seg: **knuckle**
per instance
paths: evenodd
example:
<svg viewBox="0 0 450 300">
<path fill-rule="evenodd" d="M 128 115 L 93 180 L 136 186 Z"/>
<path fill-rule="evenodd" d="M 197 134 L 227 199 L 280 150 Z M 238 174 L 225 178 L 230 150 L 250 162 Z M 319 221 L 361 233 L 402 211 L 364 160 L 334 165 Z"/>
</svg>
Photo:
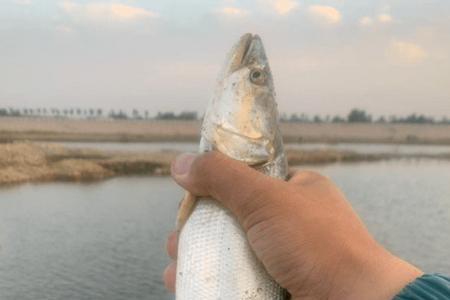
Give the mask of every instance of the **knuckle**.
<svg viewBox="0 0 450 300">
<path fill-rule="evenodd" d="M 197 157 L 193 163 L 191 170 L 192 170 L 194 174 L 203 175 L 205 175 L 211 168 L 211 166 L 213 166 L 218 163 L 217 162 L 219 158 L 219 154 L 213 151 L 214 152 L 208 152 Z"/>
</svg>

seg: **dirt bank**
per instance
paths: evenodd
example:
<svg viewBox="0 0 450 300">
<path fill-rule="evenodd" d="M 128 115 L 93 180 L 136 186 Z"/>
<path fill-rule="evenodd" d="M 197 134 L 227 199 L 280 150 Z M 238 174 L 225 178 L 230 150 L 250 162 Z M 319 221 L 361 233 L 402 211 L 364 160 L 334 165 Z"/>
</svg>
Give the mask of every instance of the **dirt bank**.
<svg viewBox="0 0 450 300">
<path fill-rule="evenodd" d="M 92 150 L 74 149 L 69 149 L 59 146 L 41 145 L 37 145 L 29 143 L 19 143 L 15 144 L 6 144 L 0 145 L 0 185 L 32 181 L 93 181 L 121 175 L 136 175 L 140 174 L 163 175 L 168 174 L 169 170 L 170 162 L 176 154 L 172 152 L 139 154 L 135 154 L 104 152 Z"/>
<path fill-rule="evenodd" d="M 173 151 L 142 153 L 108 152 L 84 149 L 70 149 L 59 146 L 27 143 L 0 144 L 0 185 L 15 184 L 23 182 L 46 181 L 94 181 L 117 176 L 142 175 L 149 175 L 160 176 L 169 174 L 170 163 L 178 153 Z M 406 155 L 392 154 L 364 154 L 345 151 L 323 150 L 288 150 L 287 154 L 289 165 L 307 165 L 343 162 L 375 161 L 379 160 L 405 158 L 413 159 L 428 158 L 450 160 L 450 154 L 431 155 L 423 154 Z"/>
<path fill-rule="evenodd" d="M 144 142 L 167 141 L 199 141 L 200 121 L 156 121 L 152 120 L 140 121 L 122 120 L 118 121 L 102 120 L 78 120 L 47 118 L 18 118 L 2 117 L 0 121 L 0 140 L 5 142 L 30 140 L 49 141 L 73 141 Z M 398 143 L 421 144 L 450 144 L 450 125 L 436 125 L 428 124 L 424 125 L 402 124 L 370 124 L 290 123 L 281 123 L 281 129 L 285 142 L 349 143 Z"/>
</svg>

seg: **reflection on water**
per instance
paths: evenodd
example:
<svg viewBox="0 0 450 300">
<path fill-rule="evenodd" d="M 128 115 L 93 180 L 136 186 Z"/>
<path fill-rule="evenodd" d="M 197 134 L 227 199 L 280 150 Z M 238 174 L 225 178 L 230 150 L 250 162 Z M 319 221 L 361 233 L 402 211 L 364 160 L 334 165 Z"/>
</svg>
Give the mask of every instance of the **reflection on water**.
<svg viewBox="0 0 450 300">
<path fill-rule="evenodd" d="M 363 153 L 375 154 L 384 153 L 409 154 L 431 154 L 450 153 L 450 145 L 413 145 L 391 144 L 360 144 L 348 143 L 326 144 L 316 143 L 318 144 L 302 143 L 299 144 L 286 144 L 287 149 L 319 150 L 331 149 L 335 150 L 352 151 Z M 100 143 L 78 142 L 65 142 L 63 143 L 52 143 L 72 148 L 89 148 L 103 150 L 125 151 L 144 152 L 149 151 L 174 150 L 188 152 L 194 152 L 198 151 L 198 143 L 169 142 L 147 143 L 124 143 L 110 142 Z"/>
<path fill-rule="evenodd" d="M 119 178 L 96 184 L 54 184 L 26 185 L 0 190 L 0 299 L 34 300 L 39 299 L 103 299 L 114 300 L 137 299 L 173 299 L 165 292 L 161 279 L 161 273 L 167 261 L 164 248 L 166 236 L 173 226 L 176 208 L 182 193 L 168 178 Z M 413 262 L 426 271 L 450 273 L 450 263 L 448 259 L 450 218 L 450 163 L 433 161 L 392 161 L 387 162 L 324 166 L 316 169 L 332 177 L 340 185 L 377 239 L 395 253 Z"/>
<path fill-rule="evenodd" d="M 43 299 L 55 300 L 66 299 L 103 299 L 107 300 L 132 299 L 172 299 L 164 290 L 160 275 L 167 261 L 164 253 L 166 236 L 173 226 L 178 201 L 183 193 L 166 178 L 120 178 L 97 184 L 86 185 L 74 184 L 55 184 L 29 185 L 0 191 L 0 242 L 1 246 L 0 259 L 0 299 L 38 300 Z"/>
<path fill-rule="evenodd" d="M 386 162 L 323 166 L 315 169 L 332 178 L 341 188 L 345 193 L 355 209 L 360 215 L 372 234 L 374 234 L 378 241 L 394 253 L 415 264 L 427 272 L 435 272 L 450 273 L 450 261 L 447 256 L 450 244 L 450 162 L 426 160 L 409 161 L 390 161 Z"/>
</svg>

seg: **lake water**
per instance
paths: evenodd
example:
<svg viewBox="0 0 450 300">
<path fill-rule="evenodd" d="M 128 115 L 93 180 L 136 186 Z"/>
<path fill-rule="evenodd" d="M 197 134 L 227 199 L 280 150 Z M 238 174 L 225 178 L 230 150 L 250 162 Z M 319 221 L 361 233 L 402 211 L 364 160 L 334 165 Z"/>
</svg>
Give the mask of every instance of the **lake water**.
<svg viewBox="0 0 450 300">
<path fill-rule="evenodd" d="M 354 151 L 360 153 L 369 153 L 373 154 L 382 153 L 413 154 L 431 154 L 450 153 L 450 145 L 413 145 L 391 144 L 363 144 L 347 143 L 327 144 L 315 143 L 291 143 L 286 145 L 287 149 L 319 150 L 330 149 L 337 150 Z M 52 143 L 72 148 L 89 148 L 103 150 L 142 152 L 149 151 L 174 150 L 189 152 L 196 152 L 198 149 L 198 143 L 169 142 L 147 143 L 128 143 L 106 142 L 102 143 L 78 142 L 66 142 L 62 143 Z"/>
<path fill-rule="evenodd" d="M 173 226 L 178 202 L 183 192 L 168 178 L 135 177 L 131 178 L 118 178 L 94 184 L 61 183 L 29 184 L 0 190 L 0 300 L 46 300 L 75 299 L 115 300 L 148 299 L 160 300 L 173 299 L 164 289 L 161 279 L 161 274 L 168 260 L 164 254 L 166 236 Z M 333 178 L 344 191 L 370 230 L 380 242 L 395 253 L 414 263 L 428 272 L 450 273 L 450 261 L 448 257 L 450 242 L 450 162 L 429 160 L 403 160 L 385 162 L 322 166 L 313 168 Z"/>
</svg>

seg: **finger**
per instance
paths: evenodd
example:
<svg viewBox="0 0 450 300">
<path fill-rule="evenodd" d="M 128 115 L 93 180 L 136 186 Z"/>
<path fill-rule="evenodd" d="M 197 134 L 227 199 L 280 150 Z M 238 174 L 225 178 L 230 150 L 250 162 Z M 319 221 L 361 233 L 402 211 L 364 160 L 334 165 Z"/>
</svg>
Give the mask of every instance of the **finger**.
<svg viewBox="0 0 450 300">
<path fill-rule="evenodd" d="M 178 238 L 177 233 L 178 232 L 175 231 L 171 232 L 167 240 L 166 249 L 167 253 L 169 256 L 171 258 L 175 260 L 177 257 Z"/>
<path fill-rule="evenodd" d="M 284 188 L 285 182 L 271 178 L 255 170 L 243 163 L 228 157 L 218 152 L 213 151 L 198 156 L 190 154 L 185 154 L 178 157 L 172 165 L 172 175 L 177 183 L 195 195 L 200 196 L 211 196 L 218 201 L 231 210 L 242 223 L 248 215 L 266 203 L 272 201 L 277 201 L 280 197 L 280 193 Z"/>
<path fill-rule="evenodd" d="M 164 272 L 163 277 L 164 283 L 167 289 L 168 290 L 173 293 L 175 292 L 176 280 L 176 261 L 172 261 L 166 268 Z"/>
<path fill-rule="evenodd" d="M 300 170 L 302 171 L 296 171 L 292 173 L 288 182 L 290 184 L 302 186 L 310 185 L 319 182 L 326 181 L 329 179 L 328 178 L 314 171 L 304 170 Z"/>
</svg>

